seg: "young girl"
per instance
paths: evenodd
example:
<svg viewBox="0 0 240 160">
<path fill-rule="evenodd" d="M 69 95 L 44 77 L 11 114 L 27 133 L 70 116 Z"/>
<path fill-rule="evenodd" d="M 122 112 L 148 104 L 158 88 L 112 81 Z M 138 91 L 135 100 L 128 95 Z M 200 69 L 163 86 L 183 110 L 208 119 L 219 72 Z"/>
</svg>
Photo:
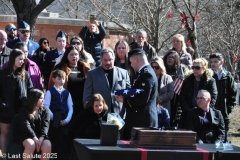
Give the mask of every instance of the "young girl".
<svg viewBox="0 0 240 160">
<path fill-rule="evenodd" d="M 18 116 L 19 120 L 18 136 L 18 140 L 20 144 L 23 144 L 24 150 L 23 155 L 27 155 L 24 157 L 29 157 L 27 156 L 28 154 L 30 158 L 24 158 L 23 156 L 23 159 L 32 159 L 31 154 L 32 156 L 36 150 L 36 154 L 41 152 L 41 160 L 46 160 L 50 158 L 47 155 L 51 153 L 51 143 L 48 139 L 48 132 L 49 128 L 50 120 L 49 110 L 43 107 L 44 97 L 44 95 L 42 91 L 37 89 L 32 89 L 34 90 L 31 90 L 29 95 L 28 95 L 26 108 L 21 109 Z"/>
<path fill-rule="evenodd" d="M 70 126 L 69 130 L 69 134 L 71 141 L 75 138 L 97 139 L 100 139 L 101 127 L 102 120 L 105 115 L 107 114 L 108 108 L 105 101 L 102 96 L 101 94 L 93 94 L 87 104 L 85 109 L 81 111 L 77 117 L 75 118 Z M 72 144 L 71 155 L 71 159 L 76 160 L 78 159 L 74 148 Z"/>
<path fill-rule="evenodd" d="M 86 106 L 86 109 L 82 110 L 79 114 L 73 121 L 69 129 L 69 133 L 72 139 L 77 138 L 97 139 L 100 139 L 100 135 L 101 125 L 103 117 L 107 114 L 108 108 L 105 101 L 101 95 L 102 94 L 93 94 L 88 102 Z"/>
<path fill-rule="evenodd" d="M 29 92 L 33 87 L 32 82 L 29 75 L 27 71 L 25 71 L 25 66 L 24 61 L 25 57 L 24 52 L 18 49 L 14 49 L 10 54 L 8 64 L 6 68 L 0 71 L 0 128 L 1 132 L 0 139 L 0 147 L 3 153 L 6 153 L 6 149 L 8 141 L 10 127 L 10 123 L 14 115 L 18 113 L 19 109 L 25 105 L 26 98 L 28 94 L 28 90 Z"/>
</svg>

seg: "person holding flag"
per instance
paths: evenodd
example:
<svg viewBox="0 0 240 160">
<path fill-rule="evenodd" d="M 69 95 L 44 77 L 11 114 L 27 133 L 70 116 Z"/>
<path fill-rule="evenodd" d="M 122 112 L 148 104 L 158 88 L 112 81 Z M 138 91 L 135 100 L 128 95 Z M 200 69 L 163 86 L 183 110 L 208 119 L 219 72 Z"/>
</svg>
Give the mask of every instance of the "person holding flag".
<svg viewBox="0 0 240 160">
<path fill-rule="evenodd" d="M 171 100 L 171 113 L 170 118 L 171 116 L 170 122 L 170 126 L 174 127 L 178 125 L 182 111 L 180 104 L 180 97 L 181 87 L 186 74 L 189 72 L 188 66 L 185 65 L 180 63 L 180 58 L 177 52 L 173 50 L 169 50 L 165 55 L 163 58 L 164 64 L 166 69 L 166 73 L 171 76 L 174 82 L 174 94 L 172 99 Z"/>
</svg>

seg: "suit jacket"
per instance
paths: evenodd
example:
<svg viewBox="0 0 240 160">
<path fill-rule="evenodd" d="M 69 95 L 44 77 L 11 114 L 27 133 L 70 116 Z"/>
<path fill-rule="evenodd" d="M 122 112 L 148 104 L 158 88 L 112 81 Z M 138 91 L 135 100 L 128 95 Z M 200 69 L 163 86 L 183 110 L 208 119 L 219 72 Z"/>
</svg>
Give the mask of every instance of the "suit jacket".
<svg viewBox="0 0 240 160">
<path fill-rule="evenodd" d="M 48 86 L 49 78 L 50 74 L 53 69 L 56 62 L 56 60 L 55 59 L 59 57 L 58 51 L 59 50 L 55 49 L 53 50 L 52 50 L 46 53 L 45 57 L 44 58 L 43 67 L 43 71 L 44 83 L 47 88 Z"/>
<path fill-rule="evenodd" d="M 200 142 L 207 143 L 214 143 L 224 138 L 225 131 L 224 127 L 225 128 L 223 117 L 220 111 L 212 108 L 209 108 L 210 117 L 211 117 L 209 121 L 210 124 L 208 126 L 204 125 L 203 118 L 203 110 L 197 107 L 189 110 L 187 115 L 186 122 L 186 129 L 189 129 L 193 131 L 197 132 L 197 143 L 202 143 Z M 206 134 L 207 136 L 208 134 L 212 134 L 211 138 L 206 138 Z"/>
<path fill-rule="evenodd" d="M 9 58 L 10 52 L 13 50 L 11 49 L 6 46 L 5 46 L 2 51 L 2 54 L 0 56 L 0 67 L 4 66 L 2 65 L 9 61 Z"/>
<path fill-rule="evenodd" d="M 130 129 L 132 127 L 158 127 L 158 120 L 156 104 L 156 98 L 158 90 L 157 89 L 158 83 L 157 78 L 153 70 L 150 65 L 146 65 L 148 66 L 143 67 L 138 74 L 136 79 L 134 81 L 132 88 L 141 89 L 145 90 L 144 91 L 143 93 L 133 96 L 135 97 L 124 98 L 124 105 L 126 108 L 126 117 L 125 122 L 126 122 L 125 126 Z"/>
<path fill-rule="evenodd" d="M 108 81 L 102 66 L 100 66 L 92 70 L 88 71 L 87 78 L 85 82 L 84 89 L 83 98 L 83 102 L 84 104 L 89 100 L 91 95 L 96 93 L 100 93 L 103 97 L 109 109 L 108 111 L 111 112 L 111 106 L 113 105 L 114 112 L 118 114 L 122 117 L 123 117 L 125 113 L 125 109 L 123 106 L 123 104 L 117 101 L 114 94 L 114 90 L 118 90 L 122 89 L 129 88 L 131 87 L 130 83 L 130 79 L 128 73 L 128 71 L 115 66 L 113 68 L 113 79 L 112 88 L 109 87 Z"/>
<path fill-rule="evenodd" d="M 28 51 L 28 58 L 32 60 L 32 56 L 39 47 L 39 44 L 31 40 L 29 40 L 27 45 Z M 12 49 L 14 48 L 14 46 L 17 42 L 21 42 L 19 38 L 16 39 L 11 41 L 8 41 L 6 45 L 8 45 L 6 46 Z"/>
</svg>

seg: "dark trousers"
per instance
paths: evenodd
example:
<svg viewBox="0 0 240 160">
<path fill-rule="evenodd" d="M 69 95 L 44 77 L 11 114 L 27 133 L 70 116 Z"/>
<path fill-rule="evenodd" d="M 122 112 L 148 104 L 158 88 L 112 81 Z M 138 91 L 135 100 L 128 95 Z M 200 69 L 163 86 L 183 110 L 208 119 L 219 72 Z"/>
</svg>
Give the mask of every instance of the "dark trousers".
<svg viewBox="0 0 240 160">
<path fill-rule="evenodd" d="M 71 146 L 70 145 L 70 140 L 68 134 L 68 125 L 64 126 L 65 127 L 60 126 L 57 128 L 56 128 L 51 125 L 50 126 L 49 133 L 49 137 L 52 144 L 52 153 L 57 153 L 57 160 L 68 160 L 70 155 Z"/>
<path fill-rule="evenodd" d="M 230 121 L 229 119 L 224 119 L 225 127 L 225 135 L 224 142 L 227 142 L 228 140 L 228 133 L 229 129 Z"/>
</svg>

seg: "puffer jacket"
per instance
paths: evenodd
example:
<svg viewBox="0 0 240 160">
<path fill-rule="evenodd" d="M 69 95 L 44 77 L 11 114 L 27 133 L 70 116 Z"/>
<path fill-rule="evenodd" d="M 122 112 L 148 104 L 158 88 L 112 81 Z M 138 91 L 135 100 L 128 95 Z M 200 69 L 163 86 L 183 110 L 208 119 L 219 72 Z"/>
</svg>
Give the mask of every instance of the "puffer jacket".
<svg viewBox="0 0 240 160">
<path fill-rule="evenodd" d="M 182 108 L 183 111 L 186 111 L 192 108 L 197 107 L 192 105 L 192 100 L 194 93 L 194 82 L 195 76 L 194 76 L 192 71 L 191 71 L 183 82 L 183 83 L 180 95 L 180 104 Z M 207 69 L 203 74 L 201 78 L 200 79 L 200 83 L 198 87 L 198 91 L 201 90 L 206 90 L 210 92 L 211 98 L 210 107 L 214 108 L 217 98 L 217 93 L 218 95 L 217 89 L 216 82 L 214 78 L 212 78 L 213 74 L 213 72 L 211 69 Z"/>
</svg>

